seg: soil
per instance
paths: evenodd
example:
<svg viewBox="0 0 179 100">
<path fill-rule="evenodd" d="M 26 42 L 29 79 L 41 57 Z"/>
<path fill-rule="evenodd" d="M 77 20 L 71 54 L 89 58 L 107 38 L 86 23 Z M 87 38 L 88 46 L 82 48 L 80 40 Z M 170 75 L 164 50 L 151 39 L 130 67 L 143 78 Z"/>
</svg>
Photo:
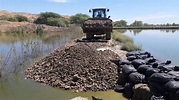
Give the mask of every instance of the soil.
<svg viewBox="0 0 179 100">
<path fill-rule="evenodd" d="M 109 42 L 77 42 L 73 41 L 58 49 L 39 61 L 35 63 L 29 68 L 25 72 L 27 77 L 41 83 L 44 83 L 50 85 L 54 87 L 62 88 L 66 90 L 73 90 L 74 92 L 89 91 L 103 91 L 111 89 L 115 89 L 114 88 L 118 79 L 117 67 L 119 67 L 112 61 L 117 61 L 121 59 L 124 59 L 126 52 L 121 50 L 115 41 L 110 40 Z"/>
</svg>

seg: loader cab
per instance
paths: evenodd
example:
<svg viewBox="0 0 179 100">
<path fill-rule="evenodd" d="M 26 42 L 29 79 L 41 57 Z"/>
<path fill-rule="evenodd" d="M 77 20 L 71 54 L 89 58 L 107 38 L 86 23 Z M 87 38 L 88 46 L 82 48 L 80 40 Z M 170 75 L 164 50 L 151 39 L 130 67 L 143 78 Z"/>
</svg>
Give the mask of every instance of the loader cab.
<svg viewBox="0 0 179 100">
<path fill-rule="evenodd" d="M 107 18 L 107 16 L 106 12 L 109 12 L 109 9 L 105 8 L 96 8 L 94 9 L 90 9 L 89 12 L 92 12 L 92 18 Z M 108 19 L 110 17 L 109 15 Z"/>
</svg>

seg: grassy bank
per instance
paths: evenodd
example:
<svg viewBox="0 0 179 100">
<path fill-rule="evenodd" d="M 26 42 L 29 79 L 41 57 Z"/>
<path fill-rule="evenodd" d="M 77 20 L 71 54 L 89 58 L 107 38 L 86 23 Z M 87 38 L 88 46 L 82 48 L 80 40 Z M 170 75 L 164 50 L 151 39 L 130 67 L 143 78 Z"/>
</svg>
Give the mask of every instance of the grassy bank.
<svg viewBox="0 0 179 100">
<path fill-rule="evenodd" d="M 125 35 L 124 34 L 117 31 L 113 31 L 112 36 L 113 39 L 121 43 L 122 48 L 120 49 L 127 51 L 128 51 L 131 52 L 129 51 L 141 50 L 141 47 L 135 44 L 134 45 L 134 40 L 131 38 Z"/>
</svg>

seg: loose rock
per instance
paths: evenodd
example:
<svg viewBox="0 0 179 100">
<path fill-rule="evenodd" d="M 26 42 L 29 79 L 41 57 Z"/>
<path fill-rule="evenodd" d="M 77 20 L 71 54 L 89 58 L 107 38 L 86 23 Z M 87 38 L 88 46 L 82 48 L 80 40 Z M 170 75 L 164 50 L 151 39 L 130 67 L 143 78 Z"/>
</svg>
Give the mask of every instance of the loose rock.
<svg viewBox="0 0 179 100">
<path fill-rule="evenodd" d="M 113 52 L 109 50 L 101 51 L 97 51 L 96 49 L 100 47 L 110 45 L 107 43 L 87 43 L 83 42 L 77 43 L 74 42 L 67 45 L 56 50 L 52 53 L 51 54 L 32 65 L 32 67 L 28 68 L 25 73 L 26 73 L 27 78 L 33 79 L 34 80 L 38 82 L 45 83 L 54 87 L 63 88 L 66 90 L 73 90 L 74 92 L 87 91 L 103 91 L 107 90 L 112 89 L 116 86 L 116 84 L 118 77 L 117 69 L 117 65 L 110 61 L 113 60 L 119 59 L 119 56 L 117 55 Z"/>
</svg>

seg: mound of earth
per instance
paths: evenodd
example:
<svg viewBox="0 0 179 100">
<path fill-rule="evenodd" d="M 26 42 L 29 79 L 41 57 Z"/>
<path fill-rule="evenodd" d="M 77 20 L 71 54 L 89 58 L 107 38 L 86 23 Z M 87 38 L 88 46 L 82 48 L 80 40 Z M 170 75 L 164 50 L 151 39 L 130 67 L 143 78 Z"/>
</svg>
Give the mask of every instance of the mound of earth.
<svg viewBox="0 0 179 100">
<path fill-rule="evenodd" d="M 67 45 L 56 50 L 52 53 L 47 56 L 34 64 L 28 69 L 27 69 L 25 73 L 27 77 L 41 83 L 45 83 L 54 87 L 63 88 L 67 90 L 69 89 L 75 91 L 75 92 L 84 91 L 102 91 L 112 89 L 116 86 L 117 78 L 118 80 L 117 69 L 117 65 L 110 61 L 113 60 L 119 59 L 119 56 L 117 55 L 113 52 L 109 50 L 99 51 L 96 50 L 98 47 L 110 45 L 107 43 L 83 43 L 85 42 L 76 43 L 74 42 Z"/>
</svg>

